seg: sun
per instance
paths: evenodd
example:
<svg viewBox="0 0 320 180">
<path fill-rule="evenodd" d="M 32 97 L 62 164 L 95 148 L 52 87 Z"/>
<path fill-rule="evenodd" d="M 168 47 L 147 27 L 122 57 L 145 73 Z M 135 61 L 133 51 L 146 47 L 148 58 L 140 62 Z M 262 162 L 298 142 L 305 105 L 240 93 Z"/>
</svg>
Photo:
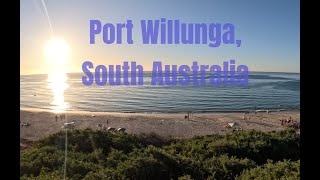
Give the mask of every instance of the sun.
<svg viewBox="0 0 320 180">
<path fill-rule="evenodd" d="M 68 58 L 70 54 L 70 48 L 68 44 L 65 40 L 57 38 L 53 38 L 49 40 L 48 40 L 44 48 L 44 53 L 46 61 L 49 65 L 65 65 Z"/>
</svg>

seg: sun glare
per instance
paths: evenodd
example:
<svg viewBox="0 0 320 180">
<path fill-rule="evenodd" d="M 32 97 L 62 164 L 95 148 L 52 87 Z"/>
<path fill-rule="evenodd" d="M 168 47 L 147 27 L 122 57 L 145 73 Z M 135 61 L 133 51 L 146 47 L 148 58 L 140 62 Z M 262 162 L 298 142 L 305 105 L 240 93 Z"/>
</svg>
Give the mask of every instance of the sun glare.
<svg viewBox="0 0 320 180">
<path fill-rule="evenodd" d="M 70 48 L 66 41 L 62 39 L 53 38 L 46 43 L 44 50 L 45 59 L 49 65 L 65 65 L 70 53 Z"/>
<path fill-rule="evenodd" d="M 44 48 L 44 51 L 45 59 L 48 65 L 48 88 L 51 89 L 53 97 L 51 104 L 51 110 L 54 112 L 59 113 L 63 112 L 68 109 L 68 104 L 64 99 L 65 95 L 64 94 L 65 91 L 69 86 L 67 82 L 68 77 L 67 76 L 67 70 L 66 65 L 67 67 L 66 61 L 68 60 L 70 53 L 70 48 L 66 41 L 62 39 L 53 38 L 47 42 Z"/>
</svg>

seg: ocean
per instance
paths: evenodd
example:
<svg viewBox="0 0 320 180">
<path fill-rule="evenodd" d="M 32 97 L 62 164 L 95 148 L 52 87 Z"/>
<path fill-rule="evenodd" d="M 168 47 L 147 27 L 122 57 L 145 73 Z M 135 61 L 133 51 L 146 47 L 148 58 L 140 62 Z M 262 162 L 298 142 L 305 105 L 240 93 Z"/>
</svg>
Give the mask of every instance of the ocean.
<svg viewBox="0 0 320 180">
<path fill-rule="evenodd" d="M 208 82 L 206 86 L 154 86 L 150 85 L 151 77 L 151 72 L 144 72 L 144 86 L 112 86 L 108 85 L 104 86 L 84 86 L 82 83 L 82 73 L 71 73 L 67 74 L 62 78 L 55 78 L 62 81 L 56 82 L 46 75 L 20 75 L 20 108 L 32 108 L 52 110 L 83 111 L 101 112 L 152 113 L 173 113 L 192 112 L 196 113 L 229 112 L 236 112 L 262 110 L 269 110 L 278 111 L 285 110 L 300 109 L 300 73 L 249 72 L 249 86 L 211 86 Z M 207 75 L 207 81 L 209 82 L 209 75 Z"/>
</svg>

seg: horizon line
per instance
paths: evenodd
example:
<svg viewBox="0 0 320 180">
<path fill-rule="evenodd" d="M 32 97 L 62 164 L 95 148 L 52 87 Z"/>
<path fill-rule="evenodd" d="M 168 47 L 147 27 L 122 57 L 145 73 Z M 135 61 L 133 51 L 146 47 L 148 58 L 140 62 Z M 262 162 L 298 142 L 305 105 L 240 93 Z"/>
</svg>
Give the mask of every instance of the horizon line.
<svg viewBox="0 0 320 180">
<path fill-rule="evenodd" d="M 252 72 L 267 73 L 291 73 L 300 74 L 300 72 L 290 72 L 286 71 L 288 72 L 273 71 L 249 71 L 247 72 Z M 34 73 L 26 74 L 21 74 L 20 72 L 20 76 L 33 75 L 48 75 L 48 73 L 36 73 L 32 74 Z M 82 73 L 84 72 L 68 72 L 65 74 L 77 74 Z M 152 72 L 152 70 L 148 70 L 150 71 L 143 71 L 146 72 Z M 127 71 L 130 72 L 132 71 Z M 121 72 L 123 72 L 122 70 Z"/>
</svg>

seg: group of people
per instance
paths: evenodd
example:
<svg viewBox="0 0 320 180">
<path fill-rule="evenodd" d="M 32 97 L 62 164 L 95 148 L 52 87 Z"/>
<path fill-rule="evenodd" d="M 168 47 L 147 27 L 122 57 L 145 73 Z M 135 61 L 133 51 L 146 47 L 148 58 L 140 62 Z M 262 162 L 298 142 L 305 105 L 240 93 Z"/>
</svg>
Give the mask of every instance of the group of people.
<svg viewBox="0 0 320 180">
<path fill-rule="evenodd" d="M 300 129 L 300 123 L 297 122 L 292 120 L 291 115 L 290 117 L 285 119 L 281 118 L 281 120 L 280 121 L 282 126 L 290 126 L 296 129 Z"/>
<path fill-rule="evenodd" d="M 251 116 L 249 112 L 245 112 L 244 116 L 243 116 L 242 120 L 250 120 L 251 118 Z M 267 115 L 268 114 L 271 114 L 271 111 L 270 110 L 266 110 Z M 257 115 L 257 113 L 260 111 L 256 110 L 255 110 L 254 114 Z M 260 120 L 264 119 L 262 118 L 264 117 L 260 117 Z"/>
<path fill-rule="evenodd" d="M 250 120 L 251 119 L 251 115 L 247 112 L 246 111 L 242 119 L 245 120 Z"/>
<path fill-rule="evenodd" d="M 20 121 L 20 126 L 23 127 L 27 127 L 31 125 L 28 123 L 24 123 Z"/>
<path fill-rule="evenodd" d="M 184 116 L 185 120 L 188 119 L 189 120 L 191 115 L 192 117 L 193 115 L 193 113 L 192 112 L 188 112 L 186 116 L 185 114 L 185 118 Z"/>
<path fill-rule="evenodd" d="M 290 115 L 290 117 L 285 119 L 281 118 L 280 122 L 281 120 L 281 125 L 287 125 L 291 123 L 293 123 L 293 121 L 291 117 Z"/>
<path fill-rule="evenodd" d="M 101 128 L 103 128 L 105 126 L 101 123 L 100 122 L 97 126 Z M 107 119 L 106 124 L 109 124 L 109 121 Z"/>
<path fill-rule="evenodd" d="M 55 119 L 56 123 L 59 118 L 60 116 L 60 120 L 64 120 L 65 118 L 65 114 L 61 114 L 61 115 L 58 116 L 57 114 L 55 117 Z"/>
</svg>

